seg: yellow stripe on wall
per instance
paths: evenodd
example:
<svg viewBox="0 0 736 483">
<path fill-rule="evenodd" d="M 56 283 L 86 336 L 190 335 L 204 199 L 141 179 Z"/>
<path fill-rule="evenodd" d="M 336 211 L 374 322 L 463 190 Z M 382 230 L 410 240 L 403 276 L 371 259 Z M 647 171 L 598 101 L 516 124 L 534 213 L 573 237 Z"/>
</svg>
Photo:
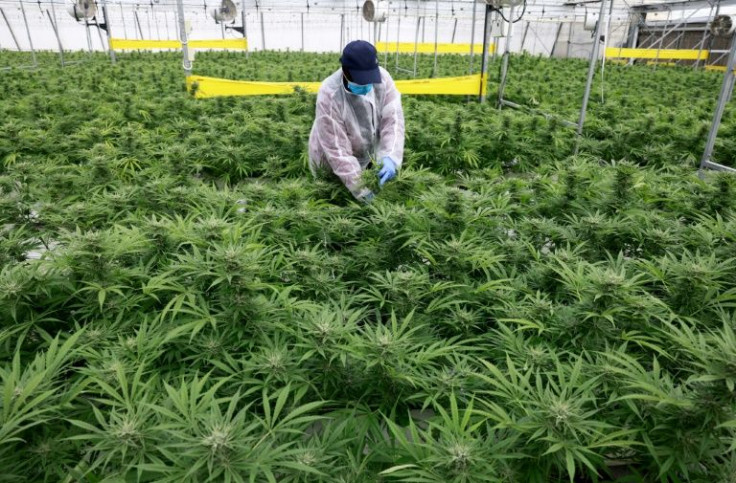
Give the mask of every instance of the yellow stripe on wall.
<svg viewBox="0 0 736 483">
<path fill-rule="evenodd" d="M 136 40 L 112 38 L 110 41 L 110 45 L 113 50 L 140 50 L 163 49 L 181 49 L 181 42 L 178 40 Z M 247 50 L 247 39 L 243 38 L 237 39 L 223 39 L 201 40 L 188 40 L 188 46 L 193 49 L 218 49 L 241 50 Z"/>
<path fill-rule="evenodd" d="M 296 89 L 302 89 L 309 93 L 316 94 L 321 86 L 321 82 L 266 82 L 240 81 L 200 76 L 189 76 L 186 81 L 188 89 L 192 91 L 195 87 L 194 94 L 196 98 L 208 98 L 230 96 L 288 95 L 294 93 Z M 480 88 L 480 74 L 466 76 L 431 79 L 421 79 L 396 81 L 397 88 L 403 95 L 478 95 Z M 483 84 L 484 93 L 487 88 L 487 76 Z"/>
<path fill-rule="evenodd" d="M 608 47 L 605 51 L 606 58 L 630 58 L 653 59 L 693 60 L 702 60 L 707 59 L 709 55 L 709 51 L 705 50 L 669 49 L 644 49 L 622 48 Z"/>
<path fill-rule="evenodd" d="M 389 42 L 376 42 L 376 49 L 380 52 L 396 53 L 398 47 L 398 53 L 407 53 L 414 54 L 415 44 L 410 42 L 403 43 Z M 471 52 L 471 44 L 437 43 L 437 50 L 439 54 L 462 54 L 469 55 Z M 435 51 L 435 43 L 417 43 L 417 52 L 424 54 L 433 54 Z M 473 51 L 476 54 L 482 54 L 482 44 L 474 44 Z M 489 52 L 492 53 L 495 51 L 495 44 L 489 44 Z"/>
</svg>

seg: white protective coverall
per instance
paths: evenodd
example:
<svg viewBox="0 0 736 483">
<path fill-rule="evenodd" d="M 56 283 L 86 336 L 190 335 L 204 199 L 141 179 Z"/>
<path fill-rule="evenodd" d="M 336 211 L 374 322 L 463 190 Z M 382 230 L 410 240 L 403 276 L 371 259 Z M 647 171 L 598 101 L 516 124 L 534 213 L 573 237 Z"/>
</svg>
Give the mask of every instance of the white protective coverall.
<svg viewBox="0 0 736 483">
<path fill-rule="evenodd" d="M 318 93 L 316 107 L 316 116 L 310 136 L 309 145 L 309 158 L 311 171 L 315 176 L 319 168 L 328 167 L 333 171 L 356 198 L 361 199 L 368 194 L 369 190 L 361 186 L 360 177 L 372 158 L 379 161 L 388 156 L 396 163 L 397 169 L 402 167 L 405 129 L 400 95 L 390 74 L 384 69 L 380 68 L 382 83 L 374 84 L 372 90 L 364 96 L 354 94 L 346 90 L 343 83 L 343 72 L 341 68 L 323 82 Z"/>
</svg>

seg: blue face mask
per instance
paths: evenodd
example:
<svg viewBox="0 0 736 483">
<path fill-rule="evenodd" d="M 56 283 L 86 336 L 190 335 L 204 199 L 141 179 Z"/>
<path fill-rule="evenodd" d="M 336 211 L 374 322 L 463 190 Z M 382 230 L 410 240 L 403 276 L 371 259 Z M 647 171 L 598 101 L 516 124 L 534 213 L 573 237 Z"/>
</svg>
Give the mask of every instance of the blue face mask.
<svg viewBox="0 0 736 483">
<path fill-rule="evenodd" d="M 354 83 L 350 81 L 347 81 L 347 89 L 354 94 L 363 96 L 369 93 L 373 88 L 373 84 L 362 85 Z"/>
</svg>

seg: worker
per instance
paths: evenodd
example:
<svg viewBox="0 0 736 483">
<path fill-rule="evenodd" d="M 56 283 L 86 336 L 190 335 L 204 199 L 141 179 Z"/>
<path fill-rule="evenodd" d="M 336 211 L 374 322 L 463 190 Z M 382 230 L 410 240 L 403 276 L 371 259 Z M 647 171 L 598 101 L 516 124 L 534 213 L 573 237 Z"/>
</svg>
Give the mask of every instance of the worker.
<svg viewBox="0 0 736 483">
<path fill-rule="evenodd" d="M 380 187 L 396 176 L 402 164 L 405 128 L 400 95 L 390 74 L 379 66 L 377 51 L 371 43 L 359 40 L 348 43 L 343 50 L 340 69 L 323 81 L 318 93 L 316 105 L 316 116 L 310 136 L 309 147 L 310 170 L 315 177 L 322 169 L 333 172 L 357 200 L 369 203 L 376 195 L 361 182 L 362 172 L 371 166 L 371 159 L 380 162 L 378 174 Z"/>
</svg>

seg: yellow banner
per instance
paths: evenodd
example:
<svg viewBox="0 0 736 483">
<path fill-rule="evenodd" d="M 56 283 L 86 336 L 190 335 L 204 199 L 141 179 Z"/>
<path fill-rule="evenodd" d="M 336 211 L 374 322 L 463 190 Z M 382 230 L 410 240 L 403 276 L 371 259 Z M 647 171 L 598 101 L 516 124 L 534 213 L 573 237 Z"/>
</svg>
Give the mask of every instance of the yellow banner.
<svg viewBox="0 0 736 483">
<path fill-rule="evenodd" d="M 726 66 L 712 65 L 706 65 L 705 68 L 706 71 L 710 71 L 725 72 L 726 70 Z"/>
<path fill-rule="evenodd" d="M 293 94 L 298 87 L 310 93 L 316 94 L 321 84 L 320 82 L 263 82 L 241 81 L 232 80 L 193 75 L 186 78 L 187 86 L 190 91 L 194 88 L 194 94 L 196 98 L 207 98 L 227 96 L 247 96 L 270 95 L 286 95 Z"/>
<path fill-rule="evenodd" d="M 395 82 L 397 88 L 402 95 L 479 95 L 481 79 L 480 74 L 466 76 L 429 79 L 399 80 Z M 487 75 L 483 84 L 484 92 L 487 90 Z"/>
<path fill-rule="evenodd" d="M 229 96 L 288 95 L 294 93 L 297 88 L 302 89 L 309 93 L 316 94 L 321 86 L 321 82 L 266 82 L 238 81 L 194 75 L 187 77 L 186 83 L 190 92 L 194 92 L 195 98 L 207 98 Z M 478 95 L 480 90 L 480 74 L 466 76 L 432 79 L 423 79 L 396 81 L 397 88 L 403 95 Z M 484 94 L 487 90 L 487 76 L 483 84 Z"/>
<path fill-rule="evenodd" d="M 622 48 L 608 47 L 605 51 L 606 58 L 630 58 L 653 59 L 693 60 L 702 60 L 707 59 L 709 55 L 709 51 L 705 50 L 667 49 L 642 49 Z"/>
<path fill-rule="evenodd" d="M 399 53 L 403 53 L 414 54 L 416 44 L 408 42 L 403 43 L 389 42 L 376 42 L 376 49 L 380 52 L 394 53 L 398 50 Z M 460 54 L 469 55 L 471 52 L 471 44 L 437 43 L 437 50 L 439 54 Z M 435 43 L 418 43 L 416 46 L 418 53 L 427 54 L 434 54 L 435 50 Z M 473 51 L 476 54 L 482 54 L 482 44 L 474 44 Z M 489 52 L 492 53 L 495 51 L 495 44 L 489 44 Z"/>
<path fill-rule="evenodd" d="M 112 38 L 110 41 L 110 45 L 113 50 L 140 50 L 163 49 L 181 49 L 181 42 L 178 40 L 135 40 Z M 201 40 L 189 40 L 188 43 L 189 48 L 196 49 L 218 49 L 241 50 L 247 50 L 247 39 L 243 38 L 237 39 L 223 39 Z"/>
</svg>

